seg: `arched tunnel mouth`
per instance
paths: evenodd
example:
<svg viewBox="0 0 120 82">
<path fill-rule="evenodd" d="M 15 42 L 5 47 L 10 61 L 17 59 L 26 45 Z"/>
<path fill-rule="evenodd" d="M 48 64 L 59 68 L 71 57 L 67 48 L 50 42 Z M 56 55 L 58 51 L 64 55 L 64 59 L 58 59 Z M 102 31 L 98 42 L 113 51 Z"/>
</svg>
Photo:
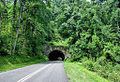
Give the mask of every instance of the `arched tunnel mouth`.
<svg viewBox="0 0 120 82">
<path fill-rule="evenodd" d="M 52 61 L 60 60 L 64 61 L 65 57 L 65 56 L 62 51 L 56 50 L 54 50 L 50 52 L 48 56 L 49 60 Z"/>
</svg>

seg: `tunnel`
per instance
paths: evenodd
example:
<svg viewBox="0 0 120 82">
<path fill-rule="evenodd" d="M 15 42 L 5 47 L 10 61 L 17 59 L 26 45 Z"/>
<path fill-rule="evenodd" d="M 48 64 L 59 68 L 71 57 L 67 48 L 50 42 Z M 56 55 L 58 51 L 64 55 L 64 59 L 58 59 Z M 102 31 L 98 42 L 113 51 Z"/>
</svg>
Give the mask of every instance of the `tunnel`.
<svg viewBox="0 0 120 82">
<path fill-rule="evenodd" d="M 53 50 L 55 51 L 50 52 L 48 56 L 49 60 L 51 61 L 60 60 L 64 61 L 65 57 L 65 56 L 62 51 L 57 50 Z"/>
</svg>

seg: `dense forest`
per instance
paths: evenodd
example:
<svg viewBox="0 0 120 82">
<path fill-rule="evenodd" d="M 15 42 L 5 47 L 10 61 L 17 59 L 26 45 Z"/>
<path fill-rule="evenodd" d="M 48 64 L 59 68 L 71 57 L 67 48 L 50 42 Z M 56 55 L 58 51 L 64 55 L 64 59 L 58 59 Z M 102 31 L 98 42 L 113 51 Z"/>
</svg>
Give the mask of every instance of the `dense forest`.
<svg viewBox="0 0 120 82">
<path fill-rule="evenodd" d="M 35 0 L 28 1 L 22 0 L 16 1 L 18 0 L 12 1 L 8 0 L 10 1 L 5 2 L 1 2 L 0 13 L 0 33 L 0 50 L 1 56 L 8 55 L 16 55 L 25 54 L 32 55 L 36 55 L 40 53 L 42 44 L 46 41 L 49 41 L 49 37 L 50 39 L 52 36 L 52 32 L 51 34 L 52 29 L 50 25 L 50 22 L 52 18 L 51 15 L 52 14 L 48 6 L 48 8 L 47 8 L 45 3 L 41 1 L 33 1 Z"/>
<path fill-rule="evenodd" d="M 66 59 L 65 61 L 76 62 L 82 62 L 83 64 L 88 70 L 96 72 L 103 77 L 111 80 L 112 81 L 119 82 L 120 80 L 120 1 L 118 0 L 0 0 L 0 58 L 7 57 L 11 57 L 13 58 L 10 58 L 15 60 L 15 57 L 23 56 L 27 57 L 26 59 L 30 57 L 35 57 L 44 58 L 43 53 L 43 44 L 50 44 L 54 45 L 54 43 L 69 47 L 69 53 L 72 54 L 72 57 Z M 6 61 L 5 58 L 4 60 L 0 60 L 2 63 Z"/>
</svg>

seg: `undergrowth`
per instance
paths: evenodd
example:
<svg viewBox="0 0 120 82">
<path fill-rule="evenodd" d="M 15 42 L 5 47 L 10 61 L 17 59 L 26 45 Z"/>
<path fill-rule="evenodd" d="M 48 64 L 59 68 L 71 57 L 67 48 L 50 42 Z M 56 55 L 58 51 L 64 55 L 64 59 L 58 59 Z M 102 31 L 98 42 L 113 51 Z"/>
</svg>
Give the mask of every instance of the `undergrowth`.
<svg viewBox="0 0 120 82">
<path fill-rule="evenodd" d="M 77 62 L 71 62 L 73 63 L 69 62 L 64 62 L 64 67 L 67 74 L 68 78 L 70 82 L 109 82 L 109 80 L 107 80 L 100 76 L 94 72 L 92 72 L 86 69 L 81 63 Z"/>
<path fill-rule="evenodd" d="M 19 55 L 20 56 L 15 55 L 13 56 L 0 56 L 0 72 L 6 71 L 14 69 L 19 68 L 30 65 L 43 62 L 48 61 L 47 57 L 43 55 L 37 56 L 31 56 L 33 57 L 29 56 Z"/>
<path fill-rule="evenodd" d="M 94 59 L 82 58 L 82 61 L 81 62 L 84 67 L 91 71 L 95 72 L 101 76 L 105 78 L 114 82 L 120 82 L 120 64 L 109 62 L 111 61 L 105 60 L 107 59 L 103 56 L 99 58 L 99 60 L 98 58 L 96 62 Z"/>
</svg>

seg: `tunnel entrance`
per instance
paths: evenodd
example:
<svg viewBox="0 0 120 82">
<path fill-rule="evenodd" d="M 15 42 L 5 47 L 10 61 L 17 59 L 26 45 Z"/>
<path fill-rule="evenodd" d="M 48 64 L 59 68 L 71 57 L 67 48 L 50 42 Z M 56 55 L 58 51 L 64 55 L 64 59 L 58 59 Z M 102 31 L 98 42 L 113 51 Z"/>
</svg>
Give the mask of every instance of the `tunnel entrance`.
<svg viewBox="0 0 120 82">
<path fill-rule="evenodd" d="M 50 61 L 59 60 L 61 59 L 63 61 L 65 58 L 65 56 L 62 51 L 56 50 L 55 50 L 51 52 L 50 53 L 48 57 Z"/>
</svg>

